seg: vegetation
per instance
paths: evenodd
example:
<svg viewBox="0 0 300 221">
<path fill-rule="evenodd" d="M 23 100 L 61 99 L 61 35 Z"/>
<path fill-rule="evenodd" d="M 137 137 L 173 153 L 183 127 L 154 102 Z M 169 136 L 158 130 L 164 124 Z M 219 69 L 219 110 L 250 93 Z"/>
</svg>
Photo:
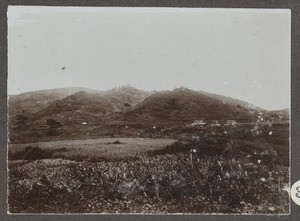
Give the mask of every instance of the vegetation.
<svg viewBox="0 0 300 221">
<path fill-rule="evenodd" d="M 59 213 L 172 213 L 252 213 L 274 214 L 289 212 L 289 197 L 286 191 L 289 186 L 289 166 L 288 149 L 285 138 L 288 133 L 281 133 L 281 143 L 276 140 L 268 140 L 261 135 L 244 140 L 224 137 L 204 137 L 199 140 L 183 140 L 170 144 L 171 140 L 165 140 L 165 148 L 157 144 L 163 144 L 163 140 L 136 138 L 110 138 L 96 140 L 78 141 L 67 141 L 40 143 L 41 147 L 26 147 L 26 145 L 14 145 L 10 148 L 9 157 L 9 212 L 23 212 L 38 213 L 42 212 Z M 273 128 L 274 134 L 278 132 Z M 282 132 L 282 128 L 276 129 Z"/>
<path fill-rule="evenodd" d="M 27 124 L 29 119 L 24 115 L 20 114 L 16 116 L 16 123 L 18 128 L 21 129 L 25 127 L 26 127 Z"/>
<path fill-rule="evenodd" d="M 288 168 L 280 165 L 272 165 L 261 163 L 254 163 L 247 159 L 227 159 L 222 156 L 206 157 L 192 156 L 187 153 L 158 155 L 151 157 L 140 157 L 135 160 L 104 161 L 94 162 L 87 161 L 77 162 L 58 159 L 54 160 L 42 160 L 22 162 L 10 162 L 9 167 L 10 171 L 9 192 L 9 212 L 24 212 L 37 213 L 41 212 L 80 213 L 92 212 L 101 213 L 265 213 L 269 214 L 276 213 L 287 213 L 289 209 L 289 202 L 288 193 L 283 190 L 288 184 Z"/>
<path fill-rule="evenodd" d="M 47 119 L 47 124 L 49 127 L 49 135 L 53 136 L 58 134 L 58 130 L 62 125 L 61 123 L 56 121 L 56 120 L 51 119 Z"/>
<path fill-rule="evenodd" d="M 228 120 L 235 120 L 239 123 L 251 123 L 256 122 L 258 118 L 265 120 L 267 119 L 273 122 L 288 120 L 288 110 L 276 111 L 267 111 L 255 106 L 242 101 L 219 95 L 209 93 L 190 90 L 186 88 L 178 88 L 172 91 L 147 92 L 128 86 L 124 86 L 113 90 L 103 91 L 92 91 L 82 88 L 75 88 L 55 90 L 30 92 L 9 97 L 9 116 L 10 120 L 9 129 L 10 139 L 12 143 L 26 143 L 67 139 L 86 139 L 104 137 L 136 137 L 140 130 L 146 130 L 154 125 L 160 129 L 176 128 L 181 129 L 197 120 L 203 119 L 207 123 L 217 120 L 222 124 Z M 23 115 L 28 117 L 25 128 L 19 129 L 18 124 L 15 119 L 17 115 Z M 54 128 L 49 131 L 48 119 L 52 119 L 62 124 L 59 130 L 60 134 Z M 174 138 L 173 133 L 171 136 L 167 135 L 161 138 Z M 145 137 L 151 137 L 150 133 L 146 133 Z M 123 130 L 127 124 L 130 128 Z M 88 125 L 82 125 L 84 121 Z M 25 110 L 24 114 L 21 110 Z"/>
</svg>

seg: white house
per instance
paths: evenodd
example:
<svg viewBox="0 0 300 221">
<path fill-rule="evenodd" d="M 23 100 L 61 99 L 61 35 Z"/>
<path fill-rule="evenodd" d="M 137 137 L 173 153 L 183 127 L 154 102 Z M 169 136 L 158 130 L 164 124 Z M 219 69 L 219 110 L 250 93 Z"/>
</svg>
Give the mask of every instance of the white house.
<svg viewBox="0 0 300 221">
<path fill-rule="evenodd" d="M 216 127 L 222 126 L 221 125 L 218 120 L 213 120 L 211 126 Z"/>
<path fill-rule="evenodd" d="M 228 126 L 237 126 L 237 122 L 234 120 L 227 120 L 225 124 L 223 125 Z"/>
<path fill-rule="evenodd" d="M 195 120 L 191 125 L 196 127 L 197 126 L 202 127 L 206 125 L 206 123 L 202 120 Z"/>
</svg>

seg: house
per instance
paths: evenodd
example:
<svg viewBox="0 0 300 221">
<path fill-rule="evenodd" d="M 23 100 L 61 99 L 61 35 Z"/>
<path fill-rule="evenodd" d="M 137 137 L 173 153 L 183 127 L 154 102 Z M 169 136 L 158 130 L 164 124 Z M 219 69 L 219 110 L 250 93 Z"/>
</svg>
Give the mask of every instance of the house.
<svg viewBox="0 0 300 221">
<path fill-rule="evenodd" d="M 223 125 L 228 126 L 237 126 L 237 122 L 234 120 L 227 120 L 225 124 Z"/>
<path fill-rule="evenodd" d="M 221 125 L 218 120 L 213 120 L 211 126 L 213 127 L 217 127 L 221 126 Z"/>
<path fill-rule="evenodd" d="M 202 120 L 195 120 L 191 125 L 195 127 L 202 127 L 206 125 L 206 123 Z"/>
</svg>

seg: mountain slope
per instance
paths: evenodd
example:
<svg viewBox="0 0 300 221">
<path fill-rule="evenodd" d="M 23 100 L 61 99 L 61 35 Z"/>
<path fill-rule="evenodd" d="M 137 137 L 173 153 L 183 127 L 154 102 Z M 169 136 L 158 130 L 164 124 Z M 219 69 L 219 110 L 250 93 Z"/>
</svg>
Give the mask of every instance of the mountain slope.
<svg viewBox="0 0 300 221">
<path fill-rule="evenodd" d="M 116 88 L 103 92 L 99 93 L 102 97 L 108 100 L 113 106 L 116 112 L 123 111 L 138 104 L 151 95 L 152 92 L 146 92 L 141 90 L 135 89 L 137 88 L 130 86 L 127 85 Z"/>
<path fill-rule="evenodd" d="M 268 113 L 265 110 L 243 101 L 215 94 L 199 91 L 195 91 L 184 88 L 179 88 L 172 91 L 148 92 L 142 91 L 130 86 L 123 86 L 106 91 L 99 91 L 82 88 L 73 88 L 46 90 L 26 93 L 18 95 L 10 96 L 10 118 L 14 118 L 18 114 L 23 114 L 29 117 L 31 121 L 42 120 L 49 118 L 55 118 L 60 121 L 64 122 L 67 117 L 69 123 L 88 120 L 93 121 L 119 122 L 149 124 L 156 123 L 169 124 L 179 122 L 186 123 L 201 119 L 225 121 L 231 119 L 237 120 L 240 122 L 249 122 L 254 121 L 259 113 Z M 272 113 L 278 113 L 273 111 Z"/>
<path fill-rule="evenodd" d="M 197 119 L 216 120 L 224 121 L 230 119 L 238 120 L 241 122 L 248 122 L 253 121 L 258 112 L 263 109 L 256 109 L 254 105 L 247 106 L 241 105 L 236 105 L 236 103 L 232 101 L 232 103 L 229 97 L 227 102 L 224 102 L 219 99 L 205 93 L 198 92 L 183 88 L 179 88 L 172 91 L 158 92 L 150 96 L 135 107 L 123 114 L 123 119 L 132 121 L 136 120 L 140 122 L 149 123 L 190 122 Z"/>
<path fill-rule="evenodd" d="M 200 93 L 202 93 L 212 98 L 215 98 L 224 103 L 226 103 L 230 105 L 237 106 L 246 107 L 248 109 L 259 110 L 263 111 L 265 110 L 261 108 L 247 102 L 237 99 L 236 99 L 229 97 L 213 93 L 210 93 L 202 91 L 197 91 Z"/>
<path fill-rule="evenodd" d="M 131 137 L 140 136 L 142 132 L 144 136 L 152 136 L 153 125 L 166 129 L 168 131 L 162 136 L 174 136 L 181 133 L 186 129 L 190 129 L 194 130 L 195 128 L 185 127 L 196 120 L 203 120 L 208 123 L 217 120 L 222 123 L 228 120 L 235 120 L 240 123 L 247 122 L 257 122 L 258 119 L 264 121 L 268 120 L 281 122 L 288 117 L 288 110 L 274 111 L 268 111 L 243 101 L 205 92 L 199 92 L 183 88 L 176 89 L 172 91 L 145 92 L 129 86 L 125 86 L 105 91 L 91 91 L 94 93 L 89 93 L 84 91 L 70 90 L 30 92 L 24 95 L 13 96 L 10 100 L 9 127 L 10 139 L 13 142 L 30 142 L 38 140 L 69 139 L 81 139 L 117 136 Z M 49 124 L 47 122 L 48 118 L 60 123 L 59 128 L 57 132 L 58 136 L 51 136 Z M 24 116 L 17 116 L 16 113 L 20 113 Z M 22 106 L 22 109 L 14 109 Z M 75 93 L 67 95 L 75 91 Z"/>
<path fill-rule="evenodd" d="M 85 88 L 77 87 L 73 87 L 71 88 L 61 88 L 45 90 L 33 91 L 22 93 L 18 95 L 9 95 L 8 99 L 9 111 L 9 115 L 13 117 L 19 114 L 31 115 L 46 108 L 56 101 L 64 98 L 80 91 L 84 91 L 90 93 L 95 93 L 100 91 Z"/>
<path fill-rule="evenodd" d="M 112 111 L 113 109 L 111 103 L 106 99 L 102 97 L 95 94 L 89 94 L 85 92 L 81 91 L 76 93 L 59 100 L 54 102 L 53 104 L 46 108 L 40 111 L 35 114 L 35 118 L 41 118 L 44 116 L 48 116 L 64 112 L 77 111 L 78 113 L 82 112 L 97 113 L 105 114 Z"/>
<path fill-rule="evenodd" d="M 283 120 L 289 120 L 290 118 L 289 108 L 285 108 L 287 109 L 278 110 L 268 111 L 268 115 L 272 118 Z"/>
<path fill-rule="evenodd" d="M 127 110 L 132 107 L 144 100 L 148 95 L 149 97 L 149 92 L 145 92 L 129 86 L 124 86 L 112 89 L 107 91 L 103 91 L 95 93 L 87 93 L 83 91 L 78 92 L 66 97 L 52 101 L 50 105 L 41 108 L 33 114 L 28 114 L 31 116 L 31 120 L 36 121 L 44 121 L 49 118 L 53 118 L 59 121 L 64 123 L 71 124 L 72 122 L 76 123 L 84 121 L 102 121 L 110 117 L 110 114 L 121 112 Z"/>
</svg>

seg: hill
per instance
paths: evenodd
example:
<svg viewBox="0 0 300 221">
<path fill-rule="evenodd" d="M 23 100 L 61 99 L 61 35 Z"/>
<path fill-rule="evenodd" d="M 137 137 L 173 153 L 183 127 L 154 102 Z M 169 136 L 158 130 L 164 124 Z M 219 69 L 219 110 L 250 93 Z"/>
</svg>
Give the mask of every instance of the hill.
<svg viewBox="0 0 300 221">
<path fill-rule="evenodd" d="M 99 91 L 83 88 L 64 88 L 48 90 L 44 90 L 24 93 L 19 95 L 13 95 L 9 97 L 9 118 L 12 125 L 15 123 L 17 115 L 24 115 L 29 118 L 29 123 L 42 123 L 46 121 L 47 119 L 52 118 L 64 124 L 70 124 L 85 121 L 102 121 L 106 118 L 108 118 L 110 114 L 124 111 L 129 109 L 142 101 L 152 93 L 150 92 L 145 92 L 130 86 L 122 86 L 120 87 L 111 89 L 107 91 Z"/>
<path fill-rule="evenodd" d="M 84 91 L 90 93 L 94 93 L 99 91 L 90 89 L 78 87 L 73 87 L 69 88 L 61 88 L 45 90 L 32 91 L 19 94 L 19 95 L 8 95 L 9 116 L 14 117 L 19 114 L 32 115 L 43 109 L 47 108 L 49 106 L 54 102 L 64 98 L 80 91 Z"/>
<path fill-rule="evenodd" d="M 137 89 L 134 87 L 128 85 L 124 85 L 126 86 L 123 86 L 111 89 L 110 90 L 99 93 L 102 97 L 106 99 L 113 107 L 115 112 L 119 112 L 127 110 L 130 108 L 135 106 L 144 100 L 150 95 L 154 92 L 147 92 Z"/>
<path fill-rule="evenodd" d="M 270 118 L 282 120 L 289 120 L 290 113 L 289 112 L 289 108 L 285 108 L 287 109 L 277 110 L 268 111 L 268 114 Z"/>
<path fill-rule="evenodd" d="M 200 93 L 202 93 L 212 98 L 219 99 L 217 100 L 224 102 L 222 103 L 226 103 L 230 105 L 236 106 L 247 107 L 245 108 L 252 110 L 250 109 L 256 110 L 263 111 L 265 110 L 261 108 L 250 103 L 237 99 L 236 99 L 229 97 L 213 93 L 210 93 L 202 91 L 197 91 Z"/>
<path fill-rule="evenodd" d="M 105 91 L 91 91 L 80 88 L 64 89 L 30 92 L 10 97 L 9 104 L 9 126 L 10 140 L 13 142 L 23 142 L 58 139 L 84 139 L 119 136 L 127 137 L 146 136 L 144 137 L 158 136 L 173 137 L 181 133 L 187 129 L 185 125 L 189 125 L 196 120 L 204 120 L 208 123 L 217 120 L 222 124 L 228 120 L 235 120 L 240 123 L 244 123 L 257 122 L 258 118 L 261 122 L 271 119 L 281 121 L 288 119 L 289 115 L 288 110 L 274 111 L 268 111 L 243 101 L 205 92 L 191 90 L 184 88 L 179 88 L 171 91 L 146 92 L 130 86 L 124 86 Z M 59 127 L 53 136 L 50 132 L 50 126 L 47 122 L 48 118 L 58 122 Z M 156 133 L 159 130 L 166 131 L 157 135 Z M 153 125 L 157 126 L 158 130 L 152 128 Z"/>
<path fill-rule="evenodd" d="M 263 110 L 247 103 L 226 97 L 226 103 L 221 98 L 221 96 L 217 97 L 212 94 L 194 91 L 184 88 L 179 88 L 172 91 L 166 91 L 154 93 L 135 107 L 129 110 L 119 118 L 126 121 L 136 121 L 148 124 L 176 123 L 181 123 L 192 122 L 197 119 L 225 121 L 229 119 L 233 119 L 242 122 L 253 122 L 259 112 Z"/>
</svg>

